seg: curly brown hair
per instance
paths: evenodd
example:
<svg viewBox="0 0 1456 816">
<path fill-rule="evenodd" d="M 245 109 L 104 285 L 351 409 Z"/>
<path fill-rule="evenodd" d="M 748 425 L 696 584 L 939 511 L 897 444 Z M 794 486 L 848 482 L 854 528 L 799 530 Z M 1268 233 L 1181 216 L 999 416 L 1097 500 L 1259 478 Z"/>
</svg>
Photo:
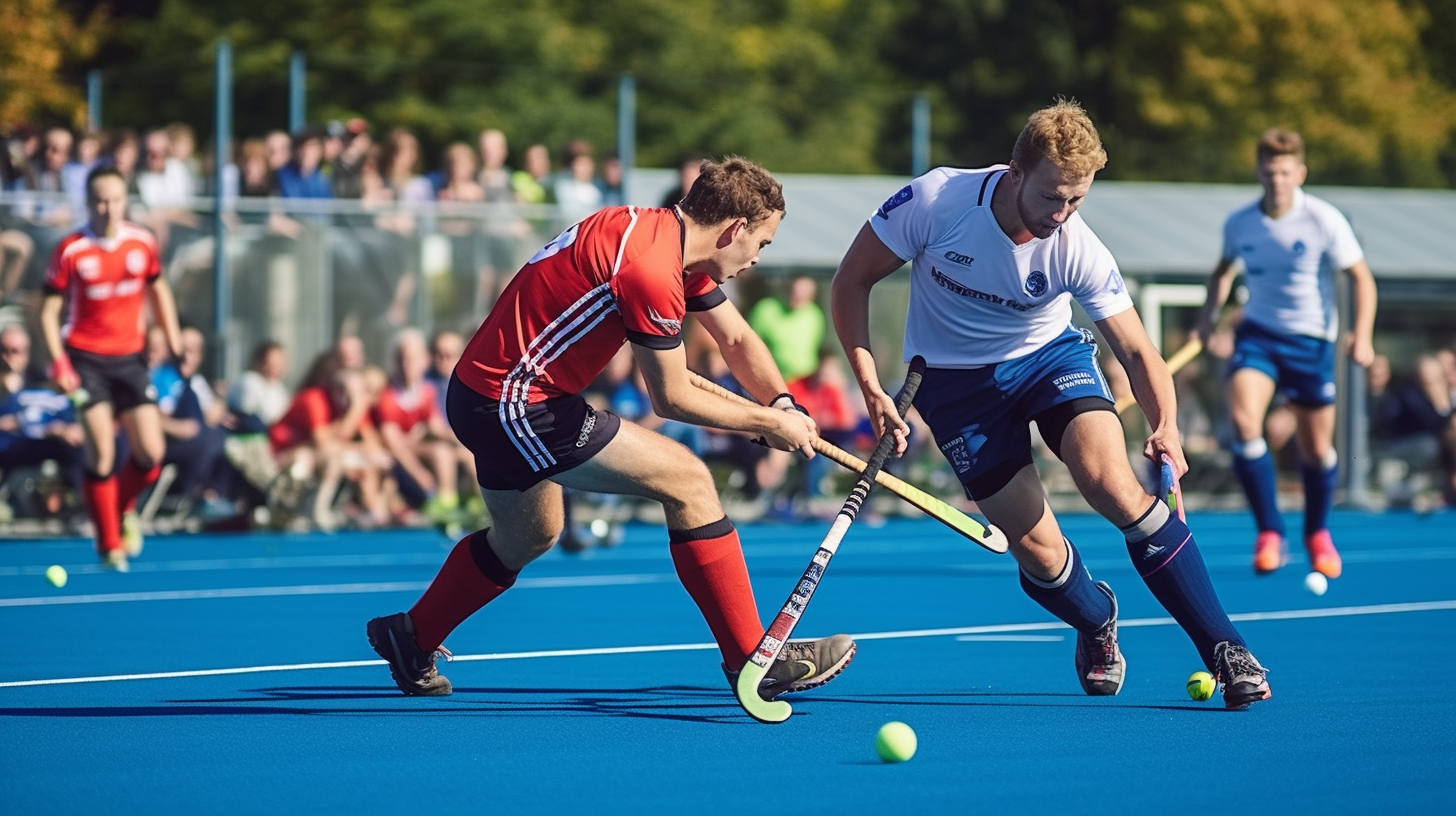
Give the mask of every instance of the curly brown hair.
<svg viewBox="0 0 1456 816">
<path fill-rule="evenodd" d="M 785 205 L 781 184 L 761 166 L 743 157 L 730 155 L 719 161 L 706 160 L 702 164 L 701 173 L 679 205 L 682 212 L 699 224 L 713 226 L 737 218 L 746 218 L 751 229 L 771 217 L 774 212 L 785 213 Z"/>
</svg>

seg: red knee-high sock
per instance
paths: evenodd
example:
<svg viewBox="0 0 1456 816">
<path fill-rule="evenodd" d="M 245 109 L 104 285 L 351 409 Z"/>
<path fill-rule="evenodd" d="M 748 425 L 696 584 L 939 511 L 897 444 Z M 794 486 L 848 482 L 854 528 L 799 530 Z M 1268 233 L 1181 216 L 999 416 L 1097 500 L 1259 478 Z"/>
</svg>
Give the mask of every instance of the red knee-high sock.
<svg viewBox="0 0 1456 816">
<path fill-rule="evenodd" d="M 741 669 L 762 638 L 764 631 L 756 606 L 738 534 L 726 516 L 718 522 L 689 530 L 670 530 L 671 553 L 678 576 L 705 618 L 720 649 L 725 664 L 732 672 Z"/>
<path fill-rule="evenodd" d="M 422 651 L 433 651 L 442 644 L 446 636 L 471 615 L 515 584 L 517 573 L 504 565 L 488 544 L 487 528 L 465 537 L 455 545 L 436 577 L 409 612 L 415 631 L 416 644 Z"/>
<path fill-rule="evenodd" d="M 120 512 L 127 512 L 134 509 L 138 495 L 149 486 L 157 482 L 161 469 L 161 464 L 154 464 L 149 470 L 143 471 L 129 457 L 118 475 L 118 486 L 117 501 Z"/>
<path fill-rule="evenodd" d="M 83 490 L 88 506 L 91 518 L 95 526 L 98 553 L 103 554 L 109 551 L 121 549 L 123 545 L 120 536 L 120 514 L 118 508 L 118 484 L 115 476 L 100 478 L 88 473 L 83 477 Z"/>
</svg>

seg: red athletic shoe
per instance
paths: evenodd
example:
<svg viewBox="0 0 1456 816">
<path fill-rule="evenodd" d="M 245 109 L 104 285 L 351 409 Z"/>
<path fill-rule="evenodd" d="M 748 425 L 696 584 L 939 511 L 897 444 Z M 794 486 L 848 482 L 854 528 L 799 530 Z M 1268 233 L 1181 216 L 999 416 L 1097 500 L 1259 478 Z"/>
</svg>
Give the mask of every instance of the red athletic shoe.
<svg viewBox="0 0 1456 816">
<path fill-rule="evenodd" d="M 1256 573 L 1262 575 L 1274 572 L 1286 563 L 1285 544 L 1283 538 L 1279 533 L 1272 531 L 1261 531 L 1256 538 L 1254 560 L 1254 569 Z"/>
<path fill-rule="evenodd" d="M 1338 578 L 1342 572 L 1342 560 L 1334 545 L 1329 530 L 1319 530 L 1305 536 L 1304 544 L 1309 555 L 1313 570 L 1323 574 L 1330 579 Z"/>
</svg>

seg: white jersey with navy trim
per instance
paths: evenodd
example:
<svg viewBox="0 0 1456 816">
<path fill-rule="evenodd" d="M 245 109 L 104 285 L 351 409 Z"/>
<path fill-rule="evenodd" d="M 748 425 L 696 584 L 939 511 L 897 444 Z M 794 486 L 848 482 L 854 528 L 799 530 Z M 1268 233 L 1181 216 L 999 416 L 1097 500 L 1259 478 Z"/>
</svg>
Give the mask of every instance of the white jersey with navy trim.
<svg viewBox="0 0 1456 816">
<path fill-rule="evenodd" d="M 1049 237 L 1015 245 L 998 224 L 991 210 L 992 192 L 1006 176 L 1006 165 L 978 169 L 937 168 L 920 177 L 885 202 L 869 221 L 876 235 L 896 256 L 911 261 L 911 284 L 904 344 L 905 359 L 921 355 L 931 367 L 962 368 L 993 364 L 1021 357 L 1056 339 L 1072 322 L 1071 300 L 1075 297 L 1095 322 L 1133 307 L 1113 256 L 1076 212 Z"/>
<path fill-rule="evenodd" d="M 1337 336 L 1335 273 L 1349 268 L 1365 258 L 1348 220 L 1331 204 L 1298 189 L 1291 210 L 1276 220 L 1263 213 L 1260 199 L 1232 213 L 1225 222 L 1222 259 L 1243 261 L 1249 297 L 1243 318 L 1279 334 L 1314 336 L 1333 342 Z"/>
</svg>

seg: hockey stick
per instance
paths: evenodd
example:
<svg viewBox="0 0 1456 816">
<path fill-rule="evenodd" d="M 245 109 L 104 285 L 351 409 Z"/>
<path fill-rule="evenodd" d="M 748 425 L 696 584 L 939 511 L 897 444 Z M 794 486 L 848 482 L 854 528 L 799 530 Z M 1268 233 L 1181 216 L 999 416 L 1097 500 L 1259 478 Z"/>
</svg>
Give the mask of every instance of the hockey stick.
<svg viewBox="0 0 1456 816">
<path fill-rule="evenodd" d="M 746 712 L 760 722 L 771 724 L 784 722 L 792 713 L 792 706 L 781 700 L 763 700 L 759 693 L 760 683 L 788 640 L 811 599 L 830 561 L 873 486 L 875 477 L 895 446 L 893 429 L 887 428 L 866 466 L 796 587 L 743 667 L 735 684 L 735 695 Z M 905 383 L 896 401 L 897 410 L 903 416 L 908 409 L 920 384 L 925 365 L 924 358 L 916 356 L 911 362 Z"/>
<path fill-rule="evenodd" d="M 1200 353 L 1203 349 L 1203 343 L 1196 338 L 1187 342 L 1167 359 L 1166 364 L 1170 375 L 1177 372 Z M 1120 414 L 1136 403 L 1136 396 L 1129 394 L 1115 401 L 1115 410 Z"/>
<path fill-rule="evenodd" d="M 873 477 L 875 482 L 966 538 L 993 553 L 1002 554 L 1008 551 L 1009 542 L 1000 529 L 992 525 L 986 525 L 931 494 L 884 471 L 878 471 Z M 813 445 L 816 452 L 858 474 L 866 471 L 867 463 L 822 438 L 816 438 Z M 695 386 L 725 398 L 746 404 L 757 404 L 695 373 L 689 372 Z"/>
<path fill-rule="evenodd" d="M 1159 488 L 1158 497 L 1166 501 L 1170 509 L 1174 511 L 1180 520 L 1186 521 L 1186 517 L 1180 484 L 1173 461 L 1166 453 L 1161 456 Z"/>
</svg>

